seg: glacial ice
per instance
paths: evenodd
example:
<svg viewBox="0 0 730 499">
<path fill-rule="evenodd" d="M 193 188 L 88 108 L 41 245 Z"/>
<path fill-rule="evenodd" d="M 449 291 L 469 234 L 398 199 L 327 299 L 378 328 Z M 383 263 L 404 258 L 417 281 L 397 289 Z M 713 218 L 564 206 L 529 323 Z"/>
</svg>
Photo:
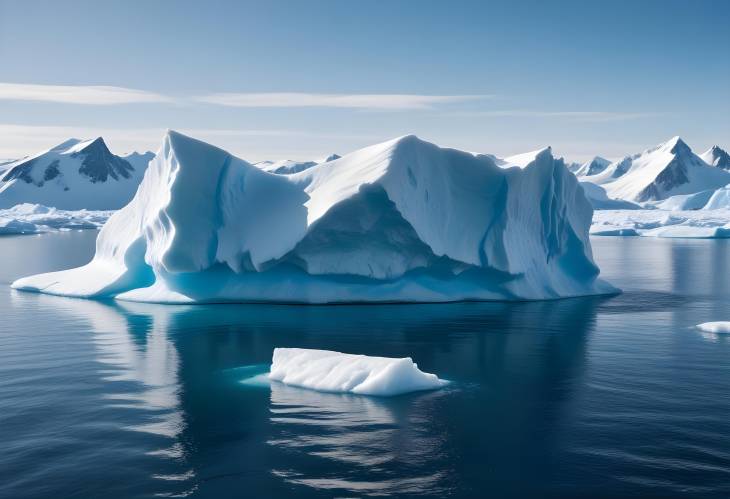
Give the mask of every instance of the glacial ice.
<svg viewBox="0 0 730 499">
<path fill-rule="evenodd" d="M 42 205 L 23 203 L 8 209 L 0 209 L 0 235 L 25 234 L 34 234 L 61 230 L 94 229 L 101 228 L 108 219 L 114 212 L 110 211 L 78 210 L 74 211 L 60 210 Z"/>
<path fill-rule="evenodd" d="M 275 348 L 273 358 L 269 379 L 293 386 L 328 392 L 350 393 L 363 395 L 392 396 L 411 392 L 436 389 L 445 386 L 449 382 L 439 379 L 436 375 L 422 372 L 410 357 L 404 358 L 391 358 L 349 354 L 332 351 L 294 348 Z"/>
<path fill-rule="evenodd" d="M 549 148 L 505 160 L 439 147 L 410 135 L 372 146 L 289 175 L 270 174 L 211 145 L 169 131 L 131 202 L 111 217 L 99 234 L 94 260 L 84 267 L 23 278 L 13 283 L 14 288 L 62 295 L 173 303 L 238 301 L 312 303 L 373 301 L 377 302 L 542 299 L 617 292 L 598 277 L 599 269 L 593 262 L 588 233 L 593 211 L 577 181 L 561 160 L 554 159 Z"/>
<path fill-rule="evenodd" d="M 708 322 L 696 325 L 696 327 L 700 330 L 704 332 L 718 334 L 730 334 L 730 321 L 715 321 L 713 322 Z"/>
<path fill-rule="evenodd" d="M 730 238 L 730 209 L 674 211 L 658 209 L 644 209 L 642 210 L 603 210 L 594 212 L 593 223 L 590 229 L 590 234 L 596 236 L 635 236 L 677 238 Z"/>
</svg>

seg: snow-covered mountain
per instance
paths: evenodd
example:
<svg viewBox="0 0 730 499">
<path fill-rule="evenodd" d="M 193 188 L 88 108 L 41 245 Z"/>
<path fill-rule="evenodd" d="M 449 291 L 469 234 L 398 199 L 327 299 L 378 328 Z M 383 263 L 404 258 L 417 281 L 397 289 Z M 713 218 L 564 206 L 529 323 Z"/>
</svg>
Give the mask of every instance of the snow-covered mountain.
<svg viewBox="0 0 730 499">
<path fill-rule="evenodd" d="M 65 210 L 78 210 L 82 209 L 103 210 L 118 209 L 128 203 L 134 195 L 150 160 L 154 155 L 150 152 L 143 154 L 136 153 L 126 156 L 117 156 L 111 153 L 101 137 L 91 140 L 71 139 L 39 154 L 10 163 L 0 178 L 0 208 L 7 208 L 24 203 L 39 204 Z"/>
<path fill-rule="evenodd" d="M 596 156 L 592 159 L 584 163 L 576 170 L 574 172 L 576 176 L 581 177 L 593 176 L 598 174 L 604 171 L 612 162 L 608 160 L 599 156 Z"/>
<path fill-rule="evenodd" d="M 710 166 L 692 151 L 687 144 L 678 137 L 674 137 L 665 143 L 653 148 L 610 164 L 600 173 L 589 178 L 590 182 L 600 185 L 604 188 L 610 198 L 639 202 L 662 200 L 675 195 L 693 194 L 702 191 L 720 188 L 730 183 L 730 172 Z"/>
<path fill-rule="evenodd" d="M 715 167 L 720 168 L 724 170 L 730 170 L 730 154 L 721 148 L 719 146 L 715 145 L 707 151 L 699 156 L 708 164 Z"/>
<path fill-rule="evenodd" d="M 489 156 L 442 148 L 409 135 L 363 149 L 290 175 L 273 175 L 216 147 L 171 131 L 167 133 L 133 200 L 111 217 L 98 236 L 95 259 L 85 267 L 19 279 L 13 287 L 64 295 L 162 302 L 270 301 L 316 303 L 363 301 L 449 301 L 467 299 L 541 299 L 616 292 L 614 288 L 599 279 L 588 236 L 593 211 L 576 179 L 548 148 L 505 160 L 515 166 L 499 165 Z"/>
<path fill-rule="evenodd" d="M 286 160 L 272 161 L 266 160 L 254 164 L 256 166 L 265 171 L 277 174 L 291 174 L 300 172 L 320 164 L 338 159 L 342 156 L 335 154 L 331 154 L 331 155 L 321 159 L 305 161 Z"/>
</svg>

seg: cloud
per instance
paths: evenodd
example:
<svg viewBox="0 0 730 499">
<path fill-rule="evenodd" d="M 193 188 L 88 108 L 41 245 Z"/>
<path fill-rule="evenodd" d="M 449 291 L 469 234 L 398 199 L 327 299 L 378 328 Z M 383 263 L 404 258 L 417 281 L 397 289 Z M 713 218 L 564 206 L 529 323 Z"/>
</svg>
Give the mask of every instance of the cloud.
<svg viewBox="0 0 730 499">
<path fill-rule="evenodd" d="M 86 105 L 113 105 L 137 103 L 177 103 L 194 102 L 232 107 L 251 108 L 305 108 L 318 107 L 352 109 L 387 110 L 417 110 L 432 109 L 437 106 L 485 99 L 493 97 L 489 95 L 429 95 L 407 94 L 328 94 L 295 92 L 275 93 L 217 93 L 195 96 L 175 98 L 162 94 L 147 91 L 114 86 L 50 85 L 7 83 L 0 83 L 0 100 L 31 101 Z"/>
<path fill-rule="evenodd" d="M 406 94 L 328 94 L 291 92 L 289 93 L 218 93 L 195 97 L 195 101 L 232 107 L 279 107 L 283 108 L 304 107 L 316 107 L 381 110 L 414 110 L 431 109 L 438 105 L 466 102 L 493 97 L 488 95 L 428 95 Z"/>
<path fill-rule="evenodd" d="M 632 120 L 660 116 L 664 113 L 634 112 L 581 111 L 546 111 L 524 110 L 486 110 L 484 111 L 472 111 L 454 112 L 449 114 L 453 116 L 468 117 L 511 117 L 534 118 L 558 118 L 586 122 L 607 122 Z"/>
<path fill-rule="evenodd" d="M 157 93 L 114 86 L 90 86 L 56 85 L 20 84 L 14 83 L 0 83 L 0 100 L 34 101 L 89 105 L 111 105 L 137 103 L 166 103 L 173 102 L 172 98 Z"/>
<path fill-rule="evenodd" d="M 162 128 L 128 128 L 88 127 L 53 125 L 25 125 L 9 123 L 0 123 L 0 159 L 15 159 L 47 149 L 70 138 L 86 139 L 102 136 L 113 151 L 119 153 L 137 150 L 157 150 L 166 130 Z M 215 144 L 228 149 L 235 153 L 240 150 L 242 158 L 254 159 L 262 154 L 277 154 L 277 149 L 293 140 L 307 144 L 316 139 L 339 141 L 372 142 L 383 140 L 381 136 L 349 133 L 321 132 L 310 130 L 282 129 L 233 129 L 211 128 L 178 128 L 180 132 Z M 262 147 L 261 141 L 269 142 L 272 149 L 259 152 Z M 271 157 L 278 158 L 278 154 L 261 158 Z M 239 149 L 245 145 L 246 149 Z"/>
</svg>

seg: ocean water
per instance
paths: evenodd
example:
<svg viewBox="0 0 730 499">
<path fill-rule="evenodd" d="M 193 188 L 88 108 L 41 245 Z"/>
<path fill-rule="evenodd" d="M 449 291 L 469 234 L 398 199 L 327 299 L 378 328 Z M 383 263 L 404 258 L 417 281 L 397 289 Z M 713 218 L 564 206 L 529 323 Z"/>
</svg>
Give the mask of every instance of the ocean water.
<svg viewBox="0 0 730 499">
<path fill-rule="evenodd" d="M 0 238 L 0 498 L 51 497 L 353 497 L 389 495 L 423 497 L 730 497 L 730 336 L 699 333 L 694 324 L 730 318 L 730 241 L 611 238 L 593 238 L 594 253 L 605 277 L 626 292 L 613 298 L 584 298 L 535 303 L 464 303 L 437 305 L 279 306 L 248 305 L 170 306 L 89 301 L 10 291 L 7 283 L 26 274 L 78 265 L 92 257 L 95 231 Z M 320 393 L 262 381 L 275 346 L 331 349 L 373 355 L 413 357 L 421 369 L 452 381 L 448 389 L 390 398 L 380 398 Z"/>
</svg>

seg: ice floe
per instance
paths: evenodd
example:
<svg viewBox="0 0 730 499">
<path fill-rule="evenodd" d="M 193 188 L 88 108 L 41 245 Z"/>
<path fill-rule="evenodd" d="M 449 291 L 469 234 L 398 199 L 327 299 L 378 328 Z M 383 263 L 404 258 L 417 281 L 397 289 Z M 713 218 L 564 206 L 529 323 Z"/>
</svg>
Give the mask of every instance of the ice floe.
<svg viewBox="0 0 730 499">
<path fill-rule="evenodd" d="M 437 389 L 449 383 L 433 374 L 422 372 L 410 357 L 400 358 L 377 357 L 362 355 L 356 355 L 331 351 L 294 348 L 276 348 L 273 353 L 273 359 L 269 379 L 293 386 L 328 392 L 350 393 L 363 395 L 390 396 L 419 391 Z"/>
</svg>

